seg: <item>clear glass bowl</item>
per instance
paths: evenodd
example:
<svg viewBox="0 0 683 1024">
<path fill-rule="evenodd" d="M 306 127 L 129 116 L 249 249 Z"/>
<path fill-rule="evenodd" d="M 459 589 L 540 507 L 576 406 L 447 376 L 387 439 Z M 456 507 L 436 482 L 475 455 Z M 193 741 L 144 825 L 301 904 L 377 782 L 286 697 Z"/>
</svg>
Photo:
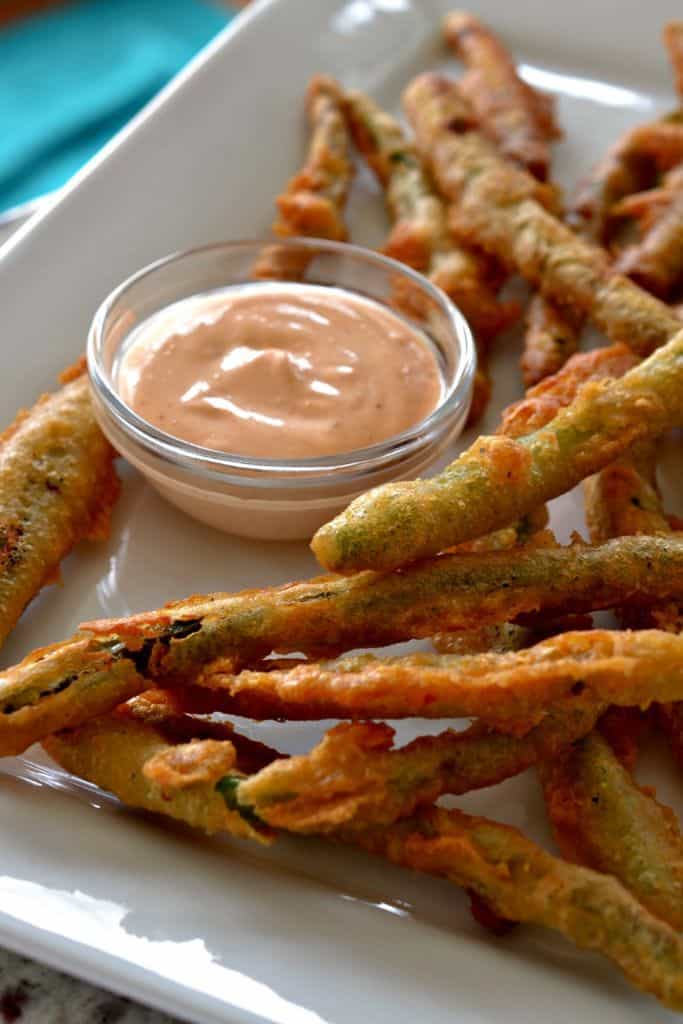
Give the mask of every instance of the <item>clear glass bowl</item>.
<svg viewBox="0 0 683 1024">
<path fill-rule="evenodd" d="M 392 479 L 414 477 L 424 472 L 463 428 L 469 408 L 476 361 L 474 345 L 468 324 L 449 299 L 423 276 L 382 255 L 352 245 L 318 240 L 293 239 L 274 242 L 244 241 L 213 245 L 170 256 L 132 275 L 105 300 L 94 317 L 88 340 L 88 366 L 97 420 L 112 444 L 163 496 L 195 518 L 224 531 L 255 538 L 285 540 L 308 538 L 361 492 Z M 256 458 L 204 448 L 170 435 L 143 419 L 119 397 L 116 379 L 120 358 L 132 331 L 157 311 L 188 297 L 263 278 L 259 268 L 275 259 L 286 277 L 321 286 L 332 286 L 370 298 L 402 317 L 432 345 L 443 377 L 443 394 L 439 406 L 424 420 L 404 432 L 372 446 L 323 458 L 288 460 Z"/>
</svg>

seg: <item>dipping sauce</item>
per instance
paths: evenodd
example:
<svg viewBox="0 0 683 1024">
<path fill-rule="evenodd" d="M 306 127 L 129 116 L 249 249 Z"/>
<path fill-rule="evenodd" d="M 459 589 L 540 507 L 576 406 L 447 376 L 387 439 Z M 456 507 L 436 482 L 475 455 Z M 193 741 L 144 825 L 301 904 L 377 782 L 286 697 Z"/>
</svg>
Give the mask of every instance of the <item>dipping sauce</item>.
<svg viewBox="0 0 683 1024">
<path fill-rule="evenodd" d="M 420 422 L 436 408 L 442 397 L 443 381 L 435 354 L 424 338 L 402 318 L 374 301 L 336 288 L 294 283 L 259 283 L 235 286 L 185 299 L 152 316 L 133 332 L 118 365 L 117 386 L 122 399 L 148 422 L 176 437 L 223 452 L 274 459 L 302 459 L 342 453 L 381 442 Z"/>
</svg>

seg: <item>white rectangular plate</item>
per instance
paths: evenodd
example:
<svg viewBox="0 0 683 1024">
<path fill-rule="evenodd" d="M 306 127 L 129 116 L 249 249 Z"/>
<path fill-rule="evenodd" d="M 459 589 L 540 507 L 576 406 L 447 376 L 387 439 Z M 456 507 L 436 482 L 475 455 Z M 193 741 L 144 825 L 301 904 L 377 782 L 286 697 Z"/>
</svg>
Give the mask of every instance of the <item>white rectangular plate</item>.
<svg viewBox="0 0 683 1024">
<path fill-rule="evenodd" d="M 532 1016 L 559 1024 L 599 1020 L 604 1024 L 641 1024 L 675 1018 L 631 990 L 614 970 L 543 932 L 522 928 L 504 940 L 493 940 L 471 922 L 463 895 L 444 882 L 413 876 L 324 842 L 283 840 L 270 851 L 199 836 L 125 809 L 90 786 L 75 785 L 32 750 L 30 758 L 3 762 L 0 790 L 0 943 L 196 1022 L 278 1022 L 282 1024 L 393 1022 L 525 1024 Z M 457 68 L 440 47 L 437 27 L 448 0 L 277 0 L 259 3 L 243 16 L 68 187 L 55 205 L 37 218 L 1 251 L 0 290 L 6 357 L 0 384 L 0 423 L 52 385 L 58 371 L 82 350 L 91 314 L 110 288 L 141 265 L 174 249 L 221 239 L 259 236 L 270 225 L 273 198 L 300 162 L 306 138 L 301 98 L 310 74 L 324 69 L 397 109 L 401 87 L 423 67 Z M 30 608 L 3 651 L 5 664 L 72 632 L 80 620 L 144 609 L 193 592 L 260 586 L 314 573 L 314 560 L 303 545 L 259 544 L 214 534 L 164 504 L 133 473 L 127 472 L 109 544 L 83 546 L 65 562 L 63 588 L 48 588 Z M 622 130 L 672 104 L 668 70 L 658 37 L 663 21 L 680 13 L 680 0 L 637 1 L 580 0 L 556 6 L 544 0 L 479 0 L 471 5 L 503 34 L 519 57 L 529 80 L 557 94 L 566 138 L 557 148 L 558 177 L 569 186 Z M 461 801 L 461 805 L 519 825 L 541 841 L 550 842 L 533 773 Z M 354 240 L 377 245 L 387 225 L 370 175 L 362 173 L 350 208 Z M 493 429 L 500 407 L 520 393 L 517 336 L 498 344 L 494 402 L 486 426 Z M 321 735 L 314 726 L 249 727 L 287 751 L 305 750 Z M 554 505 L 554 524 L 563 538 L 581 525 L 580 499 L 572 494 Z M 663 454 L 670 490 L 681 458 L 674 447 Z M 663 798 L 674 799 L 678 783 L 670 770 L 657 782 Z M 411 723 L 398 732 L 402 741 L 425 729 Z"/>
</svg>

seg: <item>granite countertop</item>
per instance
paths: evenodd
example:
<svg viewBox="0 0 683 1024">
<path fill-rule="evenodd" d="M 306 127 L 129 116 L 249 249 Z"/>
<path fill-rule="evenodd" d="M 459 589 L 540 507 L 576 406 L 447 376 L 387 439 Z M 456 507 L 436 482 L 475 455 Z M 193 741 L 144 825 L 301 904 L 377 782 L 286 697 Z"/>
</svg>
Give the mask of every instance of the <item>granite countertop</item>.
<svg viewBox="0 0 683 1024">
<path fill-rule="evenodd" d="M 138 1005 L 9 952 L 0 950 L 0 1024 L 181 1024 L 176 1019 Z"/>
</svg>

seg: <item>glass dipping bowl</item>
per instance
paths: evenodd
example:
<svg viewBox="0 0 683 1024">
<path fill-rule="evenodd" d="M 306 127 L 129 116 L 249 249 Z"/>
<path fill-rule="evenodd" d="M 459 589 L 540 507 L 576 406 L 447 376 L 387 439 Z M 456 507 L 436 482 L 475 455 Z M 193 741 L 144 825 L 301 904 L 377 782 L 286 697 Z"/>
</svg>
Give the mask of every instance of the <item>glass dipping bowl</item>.
<svg viewBox="0 0 683 1024">
<path fill-rule="evenodd" d="M 200 521 L 227 532 L 259 539 L 290 540 L 310 538 L 317 528 L 338 513 L 358 494 L 392 479 L 416 477 L 426 470 L 463 428 L 469 408 L 476 361 L 474 343 L 466 320 L 443 292 L 418 273 L 382 255 L 348 244 L 308 238 L 271 241 L 241 241 L 212 245 L 169 256 L 136 273 L 112 292 L 96 312 L 88 337 L 88 367 L 97 421 L 114 447 L 145 476 L 163 497 Z M 281 460 L 251 457 L 209 449 L 167 434 L 138 415 L 119 395 L 116 382 L 121 359 L 133 332 L 152 315 L 181 299 L 263 279 L 297 281 L 340 289 L 374 300 L 407 322 L 432 347 L 443 379 L 441 402 L 428 417 L 400 434 L 368 447 L 321 458 Z"/>
</svg>

